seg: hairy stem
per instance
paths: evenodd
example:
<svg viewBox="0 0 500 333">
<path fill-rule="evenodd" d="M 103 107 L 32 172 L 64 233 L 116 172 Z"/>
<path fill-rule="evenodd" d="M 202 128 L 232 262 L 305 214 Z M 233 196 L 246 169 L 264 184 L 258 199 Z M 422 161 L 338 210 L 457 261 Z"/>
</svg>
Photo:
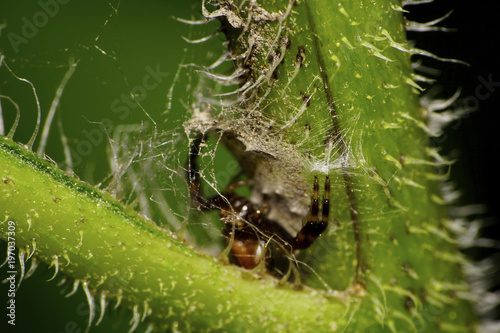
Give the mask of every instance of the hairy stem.
<svg viewBox="0 0 500 333">
<path fill-rule="evenodd" d="M 334 325 L 346 310 L 347 295 L 337 298 L 329 297 L 307 289 L 301 291 L 293 290 L 287 287 L 279 288 L 273 279 L 256 280 L 249 276 L 245 280 L 238 268 L 218 263 L 211 257 L 194 252 L 188 245 L 175 239 L 174 235 L 147 221 L 106 194 L 64 173 L 52 165 L 6 139 L 0 138 L 1 175 L 0 196 L 1 210 L 4 214 L 0 227 L 2 238 L 6 240 L 10 221 L 15 222 L 16 245 L 29 256 L 33 254 L 40 260 L 53 265 L 62 273 L 78 280 L 94 295 L 101 292 L 109 298 L 120 297 L 124 305 L 147 316 L 158 328 L 178 327 L 185 331 L 211 327 L 234 331 L 250 330 L 262 327 L 274 332 L 285 326 L 296 331 L 303 331 L 310 326 L 320 328 L 323 324 Z M 318 314 L 317 308 L 328 310 Z M 286 307 L 292 311 L 282 311 Z"/>
<path fill-rule="evenodd" d="M 279 223 L 300 224 L 307 213 L 312 181 L 315 175 L 328 175 L 332 183 L 330 227 L 311 248 L 300 254 L 300 267 L 305 269 L 301 288 L 279 283 L 276 279 L 243 271 L 200 253 L 105 193 L 69 175 L 6 138 L 0 138 L 0 211 L 4 213 L 0 223 L 1 238 L 8 240 L 9 226 L 15 225 L 16 245 L 24 258 L 33 256 L 82 284 L 92 308 L 97 295 L 118 299 L 134 313 L 134 318 L 146 318 L 156 330 L 253 332 L 310 331 L 434 332 L 438 331 L 465 332 L 474 330 L 477 321 L 469 303 L 471 296 L 460 267 L 466 262 L 447 227 L 451 222 L 441 198 L 437 168 L 449 164 L 428 146 L 430 112 L 419 105 L 419 89 L 411 65 L 411 55 L 419 52 L 406 43 L 401 1 L 388 0 L 345 2 L 324 0 L 278 1 L 260 4 L 256 1 L 221 1 L 204 2 L 204 16 L 221 20 L 235 68 L 235 82 L 239 90 L 239 105 L 225 108 L 208 107 L 211 118 L 194 116 L 186 125 L 187 130 L 219 131 L 254 183 L 253 198 L 259 204 L 270 203 L 270 215 Z M 96 318 L 92 310 L 88 320 Z"/>
</svg>

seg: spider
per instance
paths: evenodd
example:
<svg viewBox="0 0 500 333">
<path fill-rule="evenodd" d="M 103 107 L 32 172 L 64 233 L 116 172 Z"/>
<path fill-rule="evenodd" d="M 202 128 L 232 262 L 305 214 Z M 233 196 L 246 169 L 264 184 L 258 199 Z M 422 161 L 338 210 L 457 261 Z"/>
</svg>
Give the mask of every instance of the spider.
<svg viewBox="0 0 500 333">
<path fill-rule="evenodd" d="M 300 231 L 294 236 L 290 235 L 280 224 L 267 218 L 266 213 L 270 204 L 266 202 L 262 207 L 258 207 L 246 198 L 235 193 L 235 189 L 241 186 L 248 185 L 249 181 L 237 181 L 228 186 L 225 192 L 207 199 L 203 198 L 201 192 L 200 176 L 196 160 L 200 153 L 200 144 L 205 140 L 207 136 L 198 136 L 193 142 L 189 155 L 188 174 L 193 203 L 200 211 L 219 209 L 221 220 L 224 221 L 223 234 L 230 249 L 229 260 L 234 264 L 250 270 L 256 268 L 263 260 L 270 261 L 270 255 L 266 254 L 266 247 L 269 243 L 274 245 L 275 249 L 283 255 L 290 255 L 296 250 L 306 249 L 318 238 L 327 227 L 328 223 L 330 206 L 329 202 L 330 188 L 330 181 L 327 175 L 325 180 L 324 195 L 322 206 L 321 216 L 319 220 L 319 183 L 316 175 L 314 179 L 312 201 L 306 222 Z M 265 267 L 270 267 L 268 262 Z"/>
</svg>

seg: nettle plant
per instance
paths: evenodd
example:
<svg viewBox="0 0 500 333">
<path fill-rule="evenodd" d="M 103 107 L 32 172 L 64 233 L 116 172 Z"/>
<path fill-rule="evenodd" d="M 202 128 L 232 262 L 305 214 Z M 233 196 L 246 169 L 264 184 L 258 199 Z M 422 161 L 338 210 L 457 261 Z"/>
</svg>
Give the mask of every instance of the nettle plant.
<svg viewBox="0 0 500 333">
<path fill-rule="evenodd" d="M 75 48 L 69 66 L 62 61 L 55 66 L 63 74 L 48 112 L 42 117 L 44 101 L 38 98 L 36 78 L 26 78 L 17 64 L 36 60 L 17 55 L 37 40 L 5 33 L 16 44 L 16 52 L 3 51 L 0 70 L 5 84 L 29 86 L 29 95 L 37 107 L 35 131 L 24 144 L 16 144 L 20 111 L 14 96 L 3 93 L 0 150 L 0 230 L 5 241 L 12 230 L 18 257 L 9 252 L 6 262 L 17 262 L 17 286 L 41 263 L 51 266 L 50 279 L 57 279 L 74 294 L 81 286 L 88 304 L 88 327 L 95 332 L 112 307 L 129 308 L 127 330 L 163 331 L 286 332 L 471 332 L 478 329 L 478 318 L 474 308 L 484 291 L 472 290 L 465 278 L 463 267 L 476 274 L 475 266 L 460 251 L 459 234 L 471 235 L 464 218 L 450 217 L 448 209 L 452 195 L 445 191 L 448 171 L 451 163 L 429 144 L 430 137 L 439 136 L 444 125 L 458 117 L 463 110 L 453 113 L 446 111 L 459 94 L 442 101 L 429 98 L 424 89 L 432 80 L 420 73 L 419 58 L 426 57 L 454 63 L 412 46 L 406 39 L 406 30 L 429 31 L 438 20 L 425 24 L 406 21 L 403 14 L 412 6 L 426 1 L 365 0 L 344 2 L 316 0 L 234 1 L 211 0 L 196 4 L 195 19 L 175 19 L 185 38 L 181 63 L 175 72 L 165 72 L 151 59 L 146 66 L 132 63 L 144 69 L 138 77 L 127 76 L 116 30 L 139 27 L 127 19 L 128 5 L 107 3 L 97 31 Z M 70 90 L 73 77 L 85 76 L 85 62 L 119 71 L 123 88 L 104 81 L 102 89 L 117 94 L 115 89 L 128 91 L 98 109 L 98 114 L 86 119 L 80 140 L 74 139 L 64 120 L 76 113 L 64 106 L 64 98 L 84 103 L 103 92 L 97 87 L 82 96 L 80 89 Z M 148 98 L 159 93 L 167 104 L 159 111 L 148 105 Z M 57 164 L 45 155 L 50 149 L 64 153 Z M 50 19 L 57 20 L 71 4 L 61 5 Z M 41 35 L 45 26 L 28 19 L 22 20 L 37 26 Z M 107 146 L 107 153 L 98 152 L 98 146 Z"/>
</svg>

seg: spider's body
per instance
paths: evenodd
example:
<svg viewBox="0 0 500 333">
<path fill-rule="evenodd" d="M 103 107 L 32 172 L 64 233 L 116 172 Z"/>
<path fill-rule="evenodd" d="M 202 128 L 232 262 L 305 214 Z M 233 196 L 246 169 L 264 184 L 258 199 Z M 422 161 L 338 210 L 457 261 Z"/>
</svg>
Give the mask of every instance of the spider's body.
<svg viewBox="0 0 500 333">
<path fill-rule="evenodd" d="M 321 219 L 318 220 L 319 212 L 319 184 L 316 176 L 314 181 L 311 209 L 305 224 L 295 237 L 291 235 L 279 224 L 266 217 L 268 202 L 262 207 L 258 207 L 246 198 L 234 193 L 235 188 L 246 185 L 249 181 L 239 181 L 231 184 L 225 192 L 205 200 L 201 195 L 200 182 L 200 176 L 197 167 L 196 159 L 200 152 L 200 147 L 203 137 L 199 137 L 194 140 L 190 153 L 188 172 L 194 203 L 200 210 L 205 211 L 219 209 L 221 218 L 226 223 L 223 232 L 228 244 L 231 248 L 231 258 L 234 263 L 246 269 L 253 269 L 264 260 L 269 259 L 269 255 L 266 255 L 266 248 L 267 244 L 273 244 L 277 251 L 284 255 L 292 254 L 294 250 L 306 249 L 318 238 L 328 225 L 330 184 L 328 176 L 326 177 Z"/>
</svg>

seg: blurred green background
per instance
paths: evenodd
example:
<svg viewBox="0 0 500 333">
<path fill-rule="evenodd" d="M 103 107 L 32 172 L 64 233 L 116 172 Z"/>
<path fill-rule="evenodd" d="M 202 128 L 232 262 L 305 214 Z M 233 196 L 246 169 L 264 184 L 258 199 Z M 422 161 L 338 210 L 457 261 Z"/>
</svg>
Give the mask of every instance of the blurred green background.
<svg viewBox="0 0 500 333">
<path fill-rule="evenodd" d="M 174 20 L 172 16 L 190 19 L 192 15 L 201 16 L 199 1 L 106 1 L 79 2 L 48 0 L 36 2 L 1 0 L 0 5 L 0 19 L 3 26 L 0 37 L 0 52 L 5 56 L 4 60 L 17 76 L 27 79 L 35 86 L 44 119 L 52 103 L 56 90 L 72 62 L 79 62 L 61 97 L 59 110 L 64 130 L 73 153 L 79 154 L 74 159 L 75 172 L 79 173 L 91 160 L 96 163 L 102 159 L 106 138 L 100 139 L 95 130 L 105 133 L 100 122 L 106 124 L 110 137 L 118 124 L 134 124 L 155 121 L 161 129 L 172 128 L 180 124 L 178 104 L 167 116 L 168 91 L 173 83 L 175 74 L 184 56 L 189 59 L 190 55 L 184 51 L 188 45 L 180 36 L 188 37 L 193 28 Z M 35 99 L 29 84 L 19 81 L 3 67 L 0 72 L 1 93 L 12 98 L 21 108 L 21 121 L 14 138 L 19 142 L 28 142 L 34 130 L 37 116 Z M 58 116 L 55 118 L 46 153 L 57 162 L 64 160 L 57 125 Z M 3 98 L 2 105 L 6 130 L 10 128 L 15 115 L 15 108 Z M 96 180 L 107 174 L 102 166 L 96 165 L 92 175 Z M 78 140 L 88 140 L 92 145 L 78 144 Z M 203 27 L 196 29 L 196 33 L 203 33 L 203 29 L 212 29 Z M 179 82 L 175 88 L 183 87 L 186 82 Z M 130 98 L 131 94 L 135 95 L 135 101 Z"/>
<path fill-rule="evenodd" d="M 0 0 L 0 56 L 4 57 L 0 72 L 0 95 L 7 96 L 17 104 L 20 110 L 20 122 L 14 136 L 15 141 L 27 144 L 36 126 L 37 108 L 35 96 L 29 83 L 18 80 L 15 76 L 29 80 L 35 88 L 42 114 L 41 131 L 57 90 L 71 63 L 78 62 L 75 72 L 70 78 L 61 97 L 48 140 L 46 154 L 56 162 L 63 164 L 65 159 L 58 124 L 60 120 L 73 158 L 73 169 L 79 177 L 93 184 L 103 181 L 110 173 L 107 150 L 118 126 L 146 124 L 142 136 L 153 135 L 156 123 L 156 131 L 170 133 L 172 137 L 183 134 L 182 124 L 188 107 L 191 103 L 188 91 L 193 84 L 183 67 L 175 79 L 180 64 L 205 59 L 209 62 L 218 54 L 204 54 L 201 47 L 189 44 L 180 37 L 198 38 L 214 31 L 213 25 L 190 26 L 174 20 L 173 16 L 185 19 L 201 19 L 201 3 L 197 0 L 100 1 L 72 1 L 52 0 L 28 1 Z M 16 327 L 9 326 L 2 306 L 0 332 L 84 332 L 87 325 L 89 307 L 81 287 L 72 297 L 65 297 L 71 290 L 71 281 L 62 287 L 57 285 L 63 277 L 61 273 L 48 283 L 54 271 L 41 263 L 32 277 L 23 281 L 16 298 Z M 107 309 L 103 322 L 97 327 L 92 327 L 91 332 L 127 332 L 132 314 L 124 309 L 114 310 Z M 16 108 L 5 96 L 1 101 L 5 134 L 10 130 L 16 115 Z M 0 303 L 6 305 L 7 285 L 0 284 Z M 173 162 L 167 156 L 162 163 L 166 165 L 171 162 L 177 165 L 182 162 L 181 156 L 172 156 Z M 5 266 L 0 272 L 0 279 L 7 277 Z M 0 253 L 5 253 L 5 242 L 0 244 Z M 37 149 L 40 138 L 39 134 L 33 148 Z M 170 107 L 169 90 L 174 94 Z M 146 326 L 138 327 L 138 332 L 144 331 Z"/>
</svg>

